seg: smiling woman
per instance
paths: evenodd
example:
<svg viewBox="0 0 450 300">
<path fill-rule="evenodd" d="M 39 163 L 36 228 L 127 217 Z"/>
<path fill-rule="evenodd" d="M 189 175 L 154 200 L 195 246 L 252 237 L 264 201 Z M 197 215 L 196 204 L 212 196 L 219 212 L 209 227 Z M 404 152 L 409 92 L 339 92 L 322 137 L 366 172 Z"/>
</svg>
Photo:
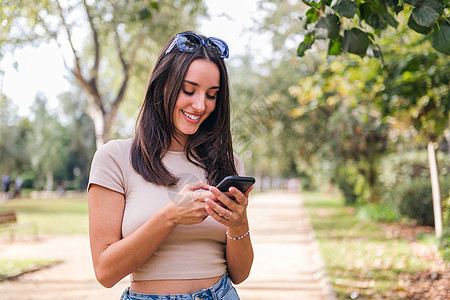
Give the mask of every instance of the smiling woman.
<svg viewBox="0 0 450 300">
<path fill-rule="evenodd" d="M 232 187 L 225 193 L 214 187 L 225 177 L 231 175 L 245 175 L 242 160 L 233 152 L 230 128 L 230 107 L 228 75 L 224 60 L 228 55 L 228 46 L 222 39 L 199 36 L 191 32 L 182 32 L 171 39 L 162 50 L 151 75 L 146 95 L 138 118 L 135 135 L 132 139 L 111 141 L 99 149 L 93 159 L 88 189 L 89 197 L 90 240 L 94 268 L 98 281 L 106 287 L 111 287 L 125 276 L 131 274 L 131 286 L 122 294 L 122 299 L 240 299 L 231 283 L 239 284 L 248 277 L 253 260 L 253 253 L 246 210 L 250 189 L 244 193 Z"/>
<path fill-rule="evenodd" d="M 218 68 L 213 62 L 201 59 L 192 62 L 187 72 L 182 88 L 182 93 L 179 94 L 175 107 L 174 114 L 174 124 L 178 135 L 172 139 L 170 149 L 176 151 L 182 151 L 183 147 L 186 143 L 189 136 L 195 133 L 204 120 L 215 110 L 217 94 L 220 88 L 220 73 Z"/>
</svg>

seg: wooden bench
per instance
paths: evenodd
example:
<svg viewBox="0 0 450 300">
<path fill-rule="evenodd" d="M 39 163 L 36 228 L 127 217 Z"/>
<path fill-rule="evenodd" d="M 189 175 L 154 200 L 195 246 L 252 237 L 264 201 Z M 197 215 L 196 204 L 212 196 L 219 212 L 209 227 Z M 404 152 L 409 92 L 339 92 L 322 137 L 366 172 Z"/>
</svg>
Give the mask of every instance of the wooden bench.
<svg viewBox="0 0 450 300">
<path fill-rule="evenodd" d="M 13 211 L 10 211 L 6 212 L 0 212 L 0 231 L 9 231 L 10 233 L 10 240 L 13 241 L 15 236 L 15 232 L 20 229 L 29 228 L 31 228 L 33 232 L 35 239 L 37 239 L 37 233 L 38 235 L 37 226 L 33 223 L 18 223 L 17 220 L 17 216 L 15 212 Z"/>
</svg>

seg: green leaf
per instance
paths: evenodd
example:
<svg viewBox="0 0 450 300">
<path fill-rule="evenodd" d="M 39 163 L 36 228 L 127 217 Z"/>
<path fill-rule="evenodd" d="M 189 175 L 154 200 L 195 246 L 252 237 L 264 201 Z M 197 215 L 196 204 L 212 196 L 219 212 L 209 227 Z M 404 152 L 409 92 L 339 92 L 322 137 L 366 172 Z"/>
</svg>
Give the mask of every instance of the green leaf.
<svg viewBox="0 0 450 300">
<path fill-rule="evenodd" d="M 442 23 L 439 30 L 436 31 L 432 36 L 431 42 L 434 49 L 438 51 L 447 55 L 450 55 L 450 25 L 447 23 Z"/>
<path fill-rule="evenodd" d="M 383 15 L 384 20 L 391 26 L 395 28 L 397 28 L 399 24 L 399 22 L 394 18 L 396 17 L 392 16 L 389 12 L 385 12 Z"/>
<path fill-rule="evenodd" d="M 414 8 L 413 10 L 411 15 L 412 15 L 416 23 L 421 26 L 428 27 L 432 28 L 436 22 L 439 16 L 439 14 L 432 8 L 428 6 L 424 5 Z"/>
<path fill-rule="evenodd" d="M 357 28 L 352 28 L 352 29 L 344 31 L 343 45 L 343 49 L 348 52 L 362 56 L 364 56 L 365 55 L 370 42 L 369 38 L 366 32 L 364 32 Z"/>
<path fill-rule="evenodd" d="M 361 18 L 362 19 L 366 20 L 373 12 L 371 5 L 367 3 L 364 3 L 359 6 L 359 14 Z"/>
<path fill-rule="evenodd" d="M 426 6 L 427 6 L 431 8 L 437 13 L 440 15 L 443 13 L 444 9 L 445 6 L 441 3 L 437 2 L 433 0 L 427 0 L 421 5 Z"/>
<path fill-rule="evenodd" d="M 382 15 L 378 13 L 374 13 L 369 16 L 366 21 L 367 21 L 367 23 L 375 29 L 385 29 L 387 26 L 385 20 Z"/>
<path fill-rule="evenodd" d="M 411 15 L 408 20 L 408 26 L 415 31 L 422 34 L 427 34 L 432 30 L 430 27 L 426 27 L 418 25 L 415 21 L 412 15 Z"/>
<path fill-rule="evenodd" d="M 159 10 L 159 7 L 158 2 L 150 2 L 150 7 L 156 10 Z"/>
<path fill-rule="evenodd" d="M 304 56 L 306 50 L 310 49 L 315 40 L 313 35 L 314 34 L 310 33 L 306 35 L 304 39 L 299 45 L 298 49 L 297 50 L 297 55 L 300 57 Z"/>
<path fill-rule="evenodd" d="M 340 55 L 342 51 L 342 38 L 338 38 L 336 39 L 330 40 L 329 44 L 328 55 L 332 56 L 333 55 Z"/>
<path fill-rule="evenodd" d="M 315 23 L 318 19 L 320 15 L 319 12 L 316 8 L 312 7 L 306 13 L 306 24 Z"/>
<path fill-rule="evenodd" d="M 336 4 L 331 7 L 337 14 L 344 17 L 351 18 L 354 16 L 357 11 L 357 5 L 353 2 L 355 1 L 347 0 L 337 0 Z"/>
<path fill-rule="evenodd" d="M 340 25 L 339 23 L 339 19 L 340 18 L 335 15 L 325 15 L 327 16 L 320 17 L 318 21 L 314 30 L 314 34 L 315 38 L 320 39 L 335 39 L 339 34 Z"/>
<path fill-rule="evenodd" d="M 404 5 L 398 5 L 393 8 L 393 9 L 395 13 L 396 14 L 397 14 L 402 11 L 404 7 L 402 6 Z"/>
<path fill-rule="evenodd" d="M 302 0 L 306 5 L 317 8 L 318 10 L 321 7 L 322 3 L 322 1 L 320 0 Z"/>
<path fill-rule="evenodd" d="M 410 5 L 415 7 L 419 2 L 421 0 L 404 0 L 404 2 L 410 4 Z"/>
<path fill-rule="evenodd" d="M 142 20 L 150 19 L 151 15 L 151 14 L 150 10 L 149 10 L 145 8 L 139 11 L 139 19 Z"/>
</svg>

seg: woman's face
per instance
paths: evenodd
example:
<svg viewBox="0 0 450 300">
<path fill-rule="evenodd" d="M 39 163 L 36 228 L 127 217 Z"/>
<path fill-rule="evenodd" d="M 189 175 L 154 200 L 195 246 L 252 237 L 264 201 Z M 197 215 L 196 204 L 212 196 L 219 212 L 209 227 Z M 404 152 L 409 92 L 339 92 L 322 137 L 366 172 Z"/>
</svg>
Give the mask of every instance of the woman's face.
<svg viewBox="0 0 450 300">
<path fill-rule="evenodd" d="M 178 96 L 173 115 L 174 124 L 177 132 L 179 141 L 184 144 L 188 137 L 196 132 L 201 124 L 211 113 L 215 109 L 217 94 L 220 88 L 220 72 L 218 66 L 213 62 L 203 59 L 197 59 L 192 62 L 188 69 L 182 85 L 182 88 Z"/>
</svg>

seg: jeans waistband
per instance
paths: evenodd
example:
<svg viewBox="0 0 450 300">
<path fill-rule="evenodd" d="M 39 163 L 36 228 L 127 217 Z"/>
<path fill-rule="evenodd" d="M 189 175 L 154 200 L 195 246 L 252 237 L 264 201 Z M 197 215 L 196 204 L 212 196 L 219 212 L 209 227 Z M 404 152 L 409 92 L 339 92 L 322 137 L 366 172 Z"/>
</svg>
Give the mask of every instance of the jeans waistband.
<svg viewBox="0 0 450 300">
<path fill-rule="evenodd" d="M 222 299 L 222 295 L 225 295 L 229 289 L 233 288 L 230 280 L 226 272 L 219 280 L 217 283 L 208 288 L 199 290 L 192 293 L 182 294 L 156 295 L 158 294 L 147 294 L 137 293 L 132 291 L 128 288 L 125 290 L 121 298 L 122 300 L 126 299 L 147 300 L 197 300 Z"/>
</svg>

